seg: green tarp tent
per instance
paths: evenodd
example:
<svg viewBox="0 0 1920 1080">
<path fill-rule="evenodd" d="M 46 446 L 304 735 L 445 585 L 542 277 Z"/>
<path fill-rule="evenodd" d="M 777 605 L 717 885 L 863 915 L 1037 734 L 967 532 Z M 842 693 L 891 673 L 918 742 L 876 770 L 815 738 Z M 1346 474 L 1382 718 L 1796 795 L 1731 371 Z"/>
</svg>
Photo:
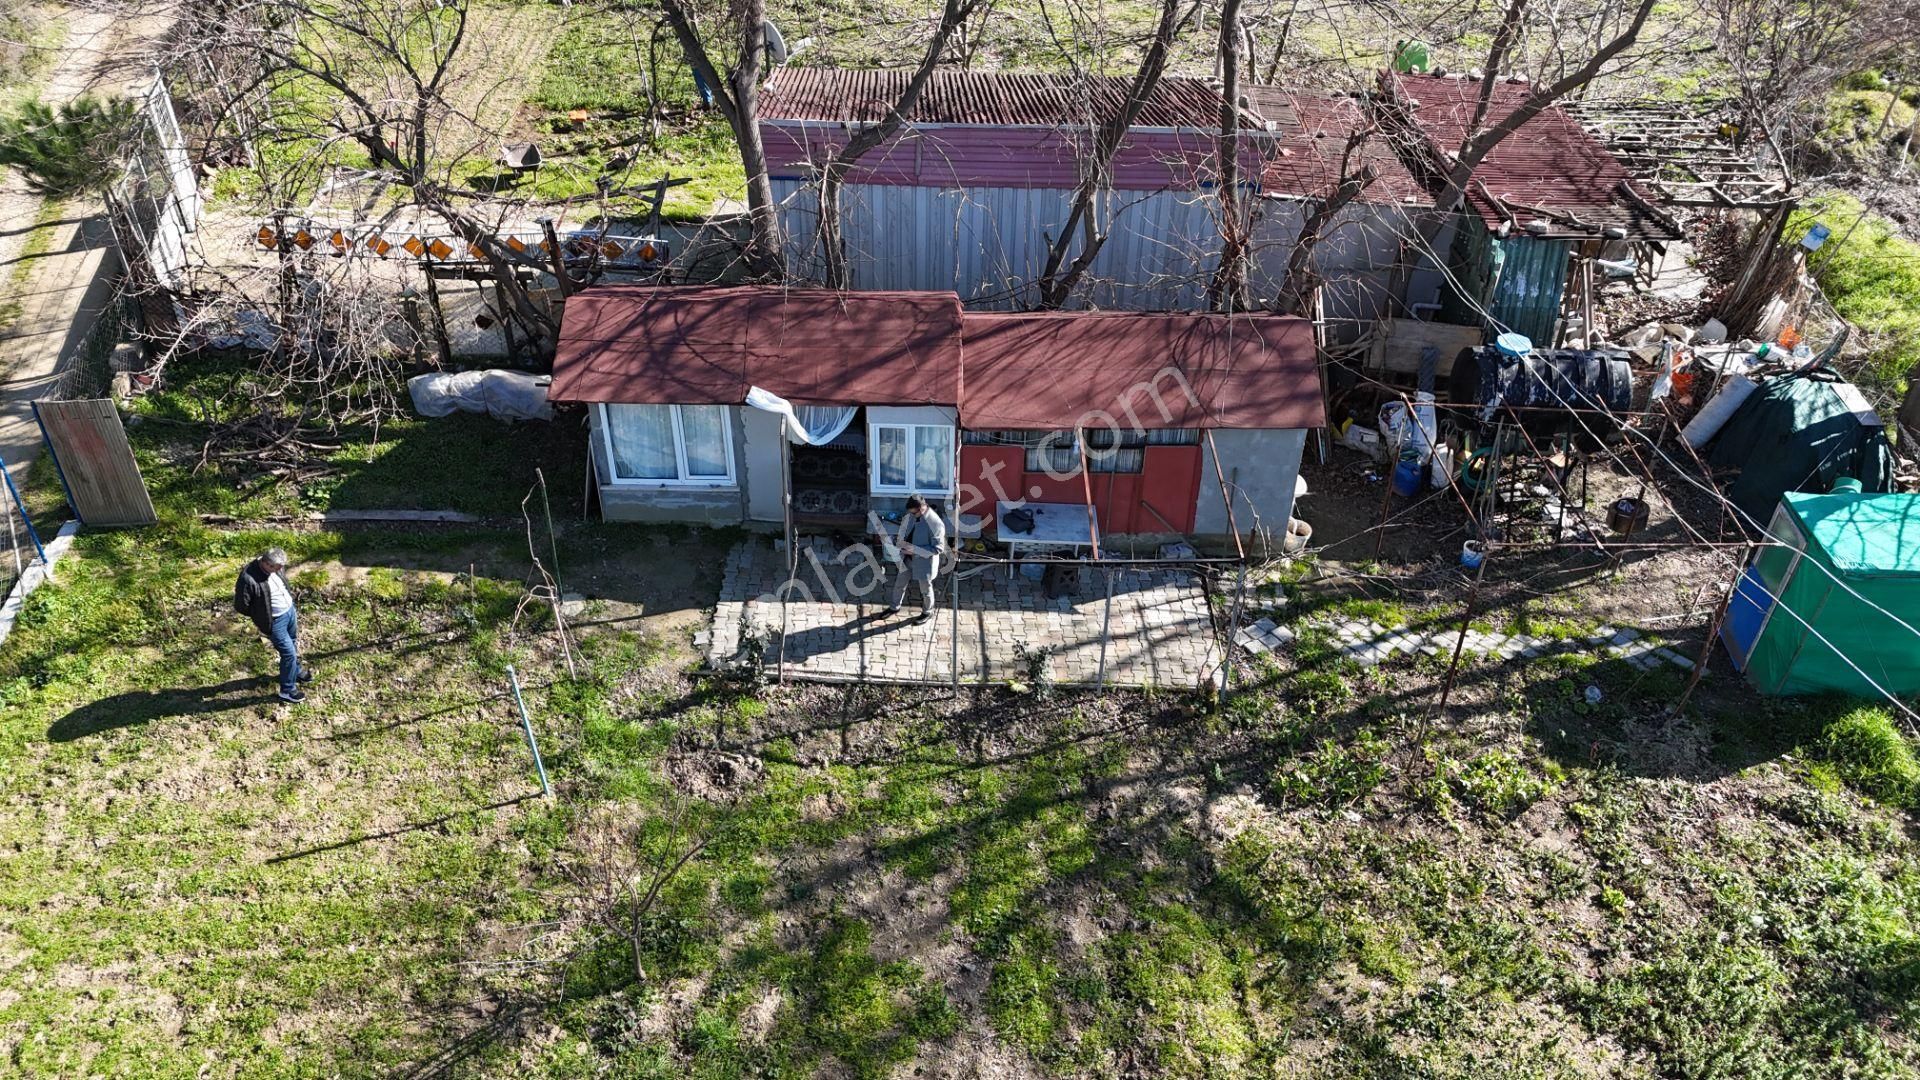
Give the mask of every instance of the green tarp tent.
<svg viewBox="0 0 1920 1080">
<path fill-rule="evenodd" d="M 1770 378 L 1744 402 L 1717 436 L 1709 459 L 1714 466 L 1739 466 L 1740 474 L 1728 490 L 1728 498 L 1756 522 L 1764 521 L 1785 491 L 1829 491 L 1838 477 L 1856 477 L 1867 492 L 1883 492 L 1891 489 L 1892 461 L 1882 422 L 1855 387 L 1825 372 Z"/>
<path fill-rule="evenodd" d="M 1789 695 L 1841 691 L 1865 697 L 1920 692 L 1920 635 L 1908 627 L 1920 628 L 1920 495 L 1844 493 L 1818 495 L 1790 493 L 1782 498 L 1767 528 L 1779 544 L 1762 548 L 1740 578 L 1724 619 L 1722 637 L 1735 662 L 1761 692 Z"/>
</svg>

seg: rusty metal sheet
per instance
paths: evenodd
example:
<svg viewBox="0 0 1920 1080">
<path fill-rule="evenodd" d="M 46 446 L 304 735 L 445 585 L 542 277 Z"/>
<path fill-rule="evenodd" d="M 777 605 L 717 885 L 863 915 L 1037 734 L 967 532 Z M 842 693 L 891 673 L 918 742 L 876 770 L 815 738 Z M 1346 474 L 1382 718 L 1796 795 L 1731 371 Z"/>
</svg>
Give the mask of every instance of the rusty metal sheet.
<svg viewBox="0 0 1920 1080">
<path fill-rule="evenodd" d="M 935 71 L 907 120 L 911 123 L 1004 126 L 1091 126 L 1116 113 L 1132 81 L 1127 77 L 945 70 Z M 770 121 L 877 122 L 884 119 L 913 74 L 905 68 L 870 69 L 786 68 L 776 70 L 760 93 L 759 116 Z M 1221 93 L 1205 79 L 1170 77 L 1163 79 L 1136 120 L 1135 127 L 1218 130 Z"/>
<path fill-rule="evenodd" d="M 154 524 L 157 517 L 116 408 L 111 400 L 35 401 L 34 411 L 77 518 L 87 526 L 134 526 Z"/>
</svg>

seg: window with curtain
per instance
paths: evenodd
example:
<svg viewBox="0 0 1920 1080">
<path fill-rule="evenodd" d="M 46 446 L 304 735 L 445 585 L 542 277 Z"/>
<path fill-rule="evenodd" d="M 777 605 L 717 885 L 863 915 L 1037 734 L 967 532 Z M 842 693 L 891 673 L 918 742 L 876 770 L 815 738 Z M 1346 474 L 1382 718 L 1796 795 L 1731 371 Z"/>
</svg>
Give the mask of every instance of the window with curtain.
<svg viewBox="0 0 1920 1080">
<path fill-rule="evenodd" d="M 1093 427 L 1084 432 L 1091 473 L 1138 474 L 1144 469 L 1144 447 L 1151 445 L 1196 445 L 1199 441 L 1199 431 L 1192 429 L 1157 429 L 1142 431 L 1121 430 L 1117 432 L 1105 427 Z M 984 445 L 1020 446 L 1025 448 L 1024 470 L 1028 472 L 1046 472 L 1056 476 L 1078 475 L 1082 453 L 1072 431 L 993 430 L 967 433 L 966 440 L 969 444 Z"/>
<path fill-rule="evenodd" d="M 869 426 L 871 453 L 870 469 L 872 490 L 877 493 L 919 493 L 925 495 L 945 495 L 953 492 L 954 431 L 950 426 L 873 424 Z"/>
<path fill-rule="evenodd" d="M 718 405 L 653 405 L 615 404 L 601 406 L 602 425 L 613 470 L 613 482 L 723 486 L 733 484 L 733 457 L 727 407 Z"/>
</svg>

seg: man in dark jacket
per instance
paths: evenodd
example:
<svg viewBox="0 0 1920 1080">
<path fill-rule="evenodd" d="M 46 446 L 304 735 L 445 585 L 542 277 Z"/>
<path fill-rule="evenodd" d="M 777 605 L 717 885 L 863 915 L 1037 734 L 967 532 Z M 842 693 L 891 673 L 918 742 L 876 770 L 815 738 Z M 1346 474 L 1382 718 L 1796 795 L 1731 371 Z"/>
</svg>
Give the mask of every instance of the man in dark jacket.
<svg viewBox="0 0 1920 1080">
<path fill-rule="evenodd" d="M 297 615 L 292 595 L 284 574 L 288 558 L 282 548 L 269 549 L 241 570 L 235 587 L 234 606 L 236 611 L 249 617 L 260 631 L 270 640 L 280 657 L 279 678 L 279 699 L 290 704 L 297 704 L 305 699 L 298 683 L 311 679 L 311 672 L 300 665 L 297 641 Z"/>
</svg>

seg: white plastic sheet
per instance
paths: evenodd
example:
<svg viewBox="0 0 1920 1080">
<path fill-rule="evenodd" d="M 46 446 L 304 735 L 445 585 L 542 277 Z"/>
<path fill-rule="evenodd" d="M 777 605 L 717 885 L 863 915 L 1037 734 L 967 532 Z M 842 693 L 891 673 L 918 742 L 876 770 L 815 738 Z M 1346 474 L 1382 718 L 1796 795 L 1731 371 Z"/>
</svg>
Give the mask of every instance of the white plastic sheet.
<svg viewBox="0 0 1920 1080">
<path fill-rule="evenodd" d="M 408 381 L 409 393 L 416 412 L 428 417 L 445 416 L 457 411 L 483 413 L 505 420 L 537 419 L 550 420 L 554 414 L 548 399 L 548 378 L 523 372 L 493 369 L 452 373 L 435 373 L 417 376 Z"/>
<path fill-rule="evenodd" d="M 795 406 L 783 397 L 755 386 L 750 388 L 745 401 L 748 406 L 784 417 L 787 437 L 792 443 L 819 446 L 833 441 L 851 424 L 858 407 L 820 406 Z"/>
</svg>

